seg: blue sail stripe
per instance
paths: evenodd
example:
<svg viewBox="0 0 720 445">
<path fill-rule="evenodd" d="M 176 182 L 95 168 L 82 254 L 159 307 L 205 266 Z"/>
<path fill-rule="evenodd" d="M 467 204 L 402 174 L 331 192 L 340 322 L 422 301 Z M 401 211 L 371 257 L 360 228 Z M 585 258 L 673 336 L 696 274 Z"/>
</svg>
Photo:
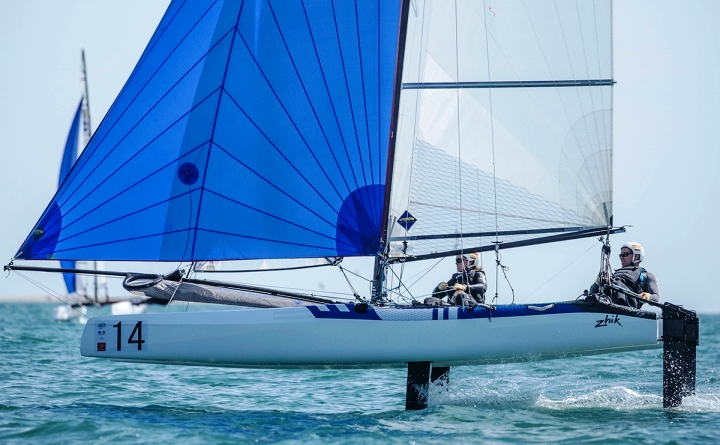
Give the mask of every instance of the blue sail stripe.
<svg viewBox="0 0 720 445">
<path fill-rule="evenodd" d="M 202 175 L 202 182 L 195 224 L 195 231 L 193 235 L 193 239 L 191 253 L 193 259 L 195 256 L 195 251 L 197 236 L 197 230 L 202 212 L 202 205 L 205 188 L 205 184 L 207 177 L 207 173 L 210 163 L 210 158 L 212 151 L 213 144 L 210 144 L 206 159 L 204 171 Z M 225 90 L 224 86 L 227 78 L 228 69 L 235 42 L 235 39 L 238 34 L 237 32 L 232 32 L 232 39 L 230 44 L 230 48 L 227 54 L 221 87 L 224 92 Z M 217 102 L 215 114 L 213 120 L 211 136 L 211 140 L 214 140 L 216 129 L 220 106 L 222 97 L 219 97 Z M 243 0 L 241 4 L 238 12 L 234 29 L 236 30 L 241 17 L 245 1 Z"/>
<path fill-rule="evenodd" d="M 308 26 L 309 32 L 317 62 L 318 64 L 325 88 L 333 113 L 339 136 L 341 138 L 343 146 L 348 162 L 348 164 L 352 166 L 352 164 L 348 150 L 347 142 L 341 127 L 334 101 L 331 94 L 327 79 L 325 74 L 325 70 L 321 62 L 314 35 L 307 13 L 304 2 L 301 2 L 307 26 Z M 355 180 L 356 187 L 358 186 L 356 178 Z"/>
<path fill-rule="evenodd" d="M 173 23 L 187 2 L 187 0 L 183 0 L 183 2 L 175 11 L 174 15 L 170 18 L 165 26 L 161 28 L 159 26 L 151 39 L 151 41 L 139 60 L 122 89 L 118 97 L 122 94 L 126 86 L 130 84 L 139 71 L 145 61 Z M 200 23 L 207 13 L 214 7 L 218 0 L 214 0 L 208 9 L 205 11 L 197 22 L 195 26 Z M 178 44 L 175 49 L 177 49 L 184 40 L 191 33 L 188 33 Z M 168 58 L 173 54 L 174 50 L 169 54 Z M 164 65 L 166 58 L 160 66 Z"/>
<path fill-rule="evenodd" d="M 320 246 L 295 242 L 291 242 L 278 240 L 268 238 L 249 236 L 251 235 L 240 234 L 228 232 L 219 231 L 208 229 L 203 228 L 199 228 L 196 230 L 200 232 L 214 233 L 234 237 L 257 240 L 275 243 L 279 244 L 296 246 L 322 250 L 326 250 L 329 252 L 335 252 L 336 249 Z"/>
<path fill-rule="evenodd" d="M 267 141 L 288 164 L 317 194 L 320 199 L 324 201 L 331 210 L 337 213 L 337 211 L 318 189 L 298 169 L 276 145 L 269 137 L 245 111 L 232 96 L 229 92 L 225 91 L 226 96 L 236 105 L 238 109 Z M 328 178 L 331 183 L 332 181 Z"/>
<path fill-rule="evenodd" d="M 302 225 L 277 216 L 236 200 L 230 197 L 221 194 L 209 189 L 206 189 L 207 192 L 246 208 L 262 214 L 276 220 L 296 227 L 302 230 L 310 232 L 333 241 L 335 241 L 335 238 L 321 232 L 314 230 Z M 201 227 L 197 228 L 201 230 L 211 230 Z M 348 247 L 352 247 L 349 244 L 345 243 Z"/>
<path fill-rule="evenodd" d="M 300 201 L 292 196 L 288 193 L 280 188 L 272 182 L 243 162 L 227 150 L 218 144 L 214 144 L 234 160 L 245 168 L 252 172 L 260 179 L 279 192 L 298 204 L 298 205 L 302 207 L 330 226 L 336 229 L 336 225 L 326 219 L 308 207 Z M 330 209 L 335 212 L 335 214 L 339 216 L 338 212 L 334 209 Z"/>
<path fill-rule="evenodd" d="M 378 139 L 377 143 L 378 157 L 380 161 L 378 168 L 378 172 L 377 183 L 383 183 L 382 173 L 383 169 L 382 142 L 381 140 L 382 136 L 382 132 L 380 131 L 381 125 L 382 106 L 381 81 L 377 81 L 377 115 L 378 129 L 377 133 Z M 382 73 L 381 54 L 381 12 L 382 8 L 378 4 L 377 29 L 377 59 L 378 73 Z"/>
<path fill-rule="evenodd" d="M 207 141 L 202 144 L 176 158 L 147 175 L 141 179 L 103 202 L 87 212 L 64 225 L 63 228 L 67 229 L 99 209 L 113 200 L 121 196 L 125 193 L 137 186 L 141 185 L 141 183 L 147 180 L 171 166 L 181 159 L 198 150 L 207 145 L 209 141 Z M 71 211 L 66 214 L 69 215 Z"/>
<path fill-rule="evenodd" d="M 62 249 L 56 249 L 54 253 L 68 252 L 101 246 L 115 244 L 161 236 L 171 234 L 186 232 L 190 232 L 192 228 L 188 228 L 184 229 L 181 229 L 169 231 L 165 231 L 156 233 L 125 238 L 117 240 L 106 241 L 97 243 Z M 100 261 L 107 260 L 114 260 L 111 258 L 95 258 Z M 81 260 L 81 258 L 73 258 L 76 260 Z"/>
<path fill-rule="evenodd" d="M 125 108 L 119 115 L 114 123 L 109 127 L 96 146 L 103 143 L 106 137 L 111 134 L 111 130 L 119 123 L 126 113 L 164 65 L 190 34 L 190 33 L 183 37 L 158 67 L 154 74 L 145 82 Z M 199 58 L 197 62 L 190 67 L 185 74 L 178 79 L 175 83 L 166 93 L 161 96 L 160 101 L 171 93 L 175 87 L 187 77 L 189 73 L 193 71 L 225 38 L 229 34 L 234 30 L 230 29 L 213 45 L 208 50 L 203 57 Z M 128 134 L 115 145 L 92 171 L 87 175 L 86 179 L 90 176 L 131 132 L 135 128 L 142 122 L 141 118 L 128 132 Z M 82 156 L 79 161 L 86 165 L 95 154 L 95 149 L 86 156 Z M 191 29 L 191 32 L 197 26 L 213 7 L 209 7 L 202 16 Z M 71 199 L 76 190 L 82 187 L 84 180 L 75 188 L 70 196 L 65 201 Z M 151 107 L 143 117 L 146 117 L 160 102 L 159 100 L 155 106 Z M 68 185 L 64 190 L 69 190 L 72 183 L 76 176 L 74 176 Z M 133 72 L 132 76 L 138 71 L 141 66 L 140 63 Z M 59 194 L 58 200 L 65 195 Z M 131 77 L 125 84 L 130 84 Z M 98 128 L 99 130 L 102 125 L 102 121 Z M 125 90 L 124 86 L 120 94 Z"/>
<path fill-rule="evenodd" d="M 352 104 L 352 100 L 349 88 L 345 63 L 343 52 L 343 48 L 340 40 L 339 31 L 337 24 L 337 17 L 335 7 L 335 3 L 331 1 L 331 6 L 335 28 L 335 32 L 338 46 L 340 60 L 345 81 L 345 89 L 347 94 L 348 104 L 348 108 L 350 112 L 354 134 L 358 152 L 360 164 L 363 176 L 363 185 L 367 186 L 365 172 L 365 168 L 360 147 L 357 129 L 357 124 Z M 356 184 L 359 184 L 356 176 L 353 169 L 353 174 Z"/>
<path fill-rule="evenodd" d="M 288 46 L 286 40 L 270 2 L 267 3 L 286 51 L 289 57 L 296 75 L 310 106 L 316 121 L 326 143 L 329 149 L 338 171 L 342 171 L 338 160 L 335 154 L 332 150 L 332 146 L 329 140 L 324 127 L 318 115 L 315 107 L 308 93 L 306 86 L 299 73 L 296 63 Z M 345 177 L 343 175 L 342 178 L 348 193 L 352 191 Z M 312 31 L 308 30 L 311 35 Z"/>
<path fill-rule="evenodd" d="M 305 137 L 298 127 L 295 121 L 286 108 L 285 104 L 283 104 L 269 80 L 266 76 L 246 42 L 242 35 L 238 33 L 242 41 L 245 45 L 251 58 L 252 58 L 255 63 L 259 73 L 262 75 L 278 103 L 285 113 L 296 132 L 326 178 L 328 182 L 339 198 L 342 200 L 342 196 L 337 189 L 314 152 L 310 147 Z M 288 159 L 288 163 L 292 165 L 292 164 Z M 234 102 L 238 103 L 233 99 Z"/>
<path fill-rule="evenodd" d="M 166 98 L 174 89 L 183 80 L 203 61 L 205 57 L 213 51 L 228 35 L 224 35 L 209 51 L 206 52 L 204 57 L 200 58 L 186 73 L 179 78 L 177 82 L 162 95 L 160 100 L 147 111 L 128 131 L 107 153 L 105 157 L 87 174 L 85 178 L 62 203 L 62 205 L 72 198 L 77 190 L 80 189 L 85 182 L 105 161 L 124 140 L 129 137 L 133 130 L 137 128 L 152 111 L 160 104 L 162 99 Z M 189 115 L 199 104 L 199 103 L 187 112 L 179 119 L 174 122 L 171 126 L 175 124 L 185 116 Z M 115 123 L 109 128 L 112 129 L 121 119 L 122 115 L 128 110 L 130 105 L 122 113 Z M 95 150 L 89 154 L 84 164 L 87 164 L 95 153 Z M 104 140 L 112 132 L 108 131 L 106 134 L 97 144 L 101 144 Z M 62 198 L 65 196 L 61 193 L 57 198 Z M 159 134 L 161 135 L 167 131 L 167 128 Z M 212 96 L 211 92 L 206 98 Z M 64 190 L 69 190 L 70 185 Z M 133 101 L 140 95 L 138 94 Z M 73 180 L 77 177 L 76 175 Z M 215 91 L 219 89 L 218 87 Z"/>
<path fill-rule="evenodd" d="M 105 221 L 95 226 L 62 239 L 56 241 L 58 244 L 70 240 L 79 236 L 97 229 L 105 225 L 113 223 L 153 208 L 176 199 L 196 192 L 200 188 L 196 188 L 180 194 L 179 194 L 167 199 L 123 215 L 111 220 Z M 49 246 L 49 244 L 42 239 L 34 245 L 41 248 Z M 62 249 L 57 249 L 56 252 L 64 251 Z M 185 230 L 190 230 L 190 226 L 188 229 L 182 229 Z M 166 233 L 175 233 L 173 231 Z M 84 247 L 92 246 L 90 244 Z"/>
<path fill-rule="evenodd" d="M 366 137 L 370 175 L 370 181 L 372 182 L 374 174 L 371 147 L 371 141 L 369 129 L 369 119 L 367 107 L 367 100 L 365 86 L 365 80 L 363 64 L 363 60 L 362 47 L 360 33 L 359 16 L 357 6 L 357 0 L 355 0 L 354 3 L 356 32 L 358 48 L 358 58 L 360 66 L 360 80 L 362 88 L 362 92 Z M 376 190 L 373 188 L 372 193 L 374 202 L 378 201 L 377 200 Z M 378 215 L 375 214 L 375 210 L 371 205 L 370 208 L 373 214 L 373 219 L 376 219 Z M 365 183 L 367 186 L 367 178 L 365 178 Z"/>
<path fill-rule="evenodd" d="M 124 163 L 109 175 L 96 187 L 91 191 L 81 200 L 69 209 L 67 210 L 65 214 L 69 214 L 85 199 L 92 195 L 97 189 L 125 165 L 149 147 L 162 136 L 191 113 L 195 109 L 218 92 L 218 90 L 215 90 L 199 102 L 191 109 L 180 117 L 174 122 L 141 148 Z M 129 133 L 110 150 L 100 163 L 92 170 L 91 174 L 88 174 L 81 184 L 91 177 L 93 172 L 101 165 L 129 134 Z M 71 195 L 60 205 L 64 205 L 73 196 Z"/>
</svg>

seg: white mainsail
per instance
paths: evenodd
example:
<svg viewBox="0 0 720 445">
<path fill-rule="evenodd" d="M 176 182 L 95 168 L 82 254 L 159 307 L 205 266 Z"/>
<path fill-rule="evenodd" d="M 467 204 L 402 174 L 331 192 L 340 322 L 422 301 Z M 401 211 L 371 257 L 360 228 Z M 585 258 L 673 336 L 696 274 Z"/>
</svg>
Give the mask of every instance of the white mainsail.
<svg viewBox="0 0 720 445">
<path fill-rule="evenodd" d="M 499 231 L 501 241 L 510 242 L 561 232 L 609 226 L 612 213 L 612 77 L 611 1 L 583 2 L 477 1 L 459 0 L 453 3 L 434 1 L 415 1 L 409 15 L 399 114 L 398 135 L 394 157 L 392 191 L 388 221 L 391 255 L 402 256 L 402 241 L 407 241 L 407 254 L 416 255 L 489 247 Z M 407 211 L 416 221 L 408 232 L 396 222 Z"/>
</svg>

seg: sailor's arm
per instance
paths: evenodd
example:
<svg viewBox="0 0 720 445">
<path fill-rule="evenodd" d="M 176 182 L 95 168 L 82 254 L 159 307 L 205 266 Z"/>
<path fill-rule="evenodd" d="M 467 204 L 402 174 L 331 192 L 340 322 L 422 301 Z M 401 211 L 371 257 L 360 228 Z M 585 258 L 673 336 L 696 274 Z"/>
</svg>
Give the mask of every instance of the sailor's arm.
<svg viewBox="0 0 720 445">
<path fill-rule="evenodd" d="M 487 289 L 487 282 L 485 274 L 482 270 L 474 270 L 469 277 L 469 291 L 473 296 L 478 295 L 484 295 Z"/>
<path fill-rule="evenodd" d="M 647 272 L 647 279 L 645 288 L 641 295 L 644 299 L 649 299 L 658 303 L 659 299 L 659 289 L 656 277 L 651 272 Z"/>
</svg>

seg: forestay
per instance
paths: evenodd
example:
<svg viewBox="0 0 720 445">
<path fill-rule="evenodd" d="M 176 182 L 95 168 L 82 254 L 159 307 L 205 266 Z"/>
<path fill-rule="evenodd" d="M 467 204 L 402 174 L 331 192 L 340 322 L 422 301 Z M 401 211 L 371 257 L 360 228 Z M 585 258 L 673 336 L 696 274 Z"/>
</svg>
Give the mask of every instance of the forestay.
<svg viewBox="0 0 720 445">
<path fill-rule="evenodd" d="M 509 243 L 608 226 L 612 220 L 612 1 L 582 1 L 543 2 L 513 0 L 481 1 L 459 0 L 454 2 L 421 0 L 411 3 L 403 69 L 398 135 L 394 156 L 391 204 L 388 220 L 393 256 L 401 256 L 406 241 L 408 254 L 422 257 L 465 249 L 490 249 L 496 239 Z"/>
<path fill-rule="evenodd" d="M 275 258 L 308 258 L 375 254 L 380 249 L 388 150 L 396 74 L 401 2 L 397 0 L 352 2 L 255 0 L 175 1 L 169 7 L 135 69 L 71 173 L 17 253 L 16 259 L 64 259 L 192 261 Z"/>
</svg>

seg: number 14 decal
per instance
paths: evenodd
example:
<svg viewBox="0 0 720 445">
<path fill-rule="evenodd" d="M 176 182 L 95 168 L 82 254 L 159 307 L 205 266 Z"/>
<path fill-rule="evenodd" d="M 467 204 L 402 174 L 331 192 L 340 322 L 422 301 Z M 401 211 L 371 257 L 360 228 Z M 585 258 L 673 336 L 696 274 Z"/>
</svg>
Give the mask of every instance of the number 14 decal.
<svg viewBox="0 0 720 445">
<path fill-rule="evenodd" d="M 137 344 L 137 350 L 140 351 L 142 350 L 142 344 L 146 342 L 142 338 L 142 321 L 138 321 L 135 325 L 127 341 L 128 344 Z M 117 328 L 117 351 L 121 351 L 122 343 L 122 322 L 119 322 L 112 327 Z"/>
</svg>

